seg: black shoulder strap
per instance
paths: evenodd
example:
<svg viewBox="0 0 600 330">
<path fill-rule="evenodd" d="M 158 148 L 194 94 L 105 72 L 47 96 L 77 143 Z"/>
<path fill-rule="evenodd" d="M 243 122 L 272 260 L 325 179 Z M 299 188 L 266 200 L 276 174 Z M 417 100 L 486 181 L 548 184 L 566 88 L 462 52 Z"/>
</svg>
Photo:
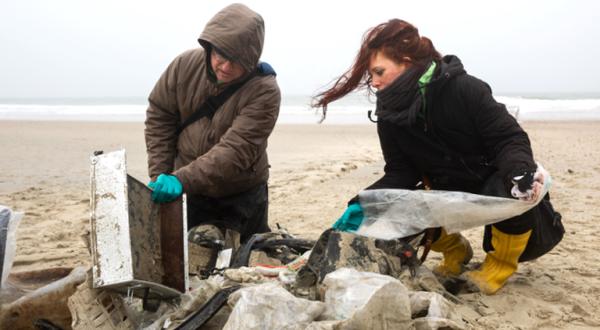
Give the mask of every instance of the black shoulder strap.
<svg viewBox="0 0 600 330">
<path fill-rule="evenodd" d="M 228 98 L 234 94 L 237 90 L 254 77 L 261 74 L 260 70 L 255 70 L 247 77 L 243 80 L 229 86 L 219 94 L 210 97 L 202 104 L 199 107 L 194 113 L 185 120 L 177 130 L 176 135 L 178 136 L 186 127 L 200 119 L 204 117 L 209 117 L 207 118 L 212 119 L 217 110 L 226 102 Z"/>
</svg>

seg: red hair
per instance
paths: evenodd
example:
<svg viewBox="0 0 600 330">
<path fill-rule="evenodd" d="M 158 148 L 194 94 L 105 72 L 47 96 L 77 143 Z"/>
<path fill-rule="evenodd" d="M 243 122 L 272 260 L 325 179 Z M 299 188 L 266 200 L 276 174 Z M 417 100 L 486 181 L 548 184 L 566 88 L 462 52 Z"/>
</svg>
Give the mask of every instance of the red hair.
<svg viewBox="0 0 600 330">
<path fill-rule="evenodd" d="M 412 65 L 424 67 L 434 60 L 440 60 L 441 56 L 434 46 L 430 39 L 420 36 L 416 27 L 405 21 L 398 19 L 393 19 L 369 29 L 365 34 L 359 51 L 352 67 L 339 77 L 332 87 L 316 96 L 312 107 L 323 107 L 325 112 L 328 104 L 359 88 L 369 87 L 370 83 L 370 77 L 368 73 L 370 59 L 375 53 L 382 51 L 385 56 L 398 63 L 406 62 L 408 57 Z"/>
</svg>

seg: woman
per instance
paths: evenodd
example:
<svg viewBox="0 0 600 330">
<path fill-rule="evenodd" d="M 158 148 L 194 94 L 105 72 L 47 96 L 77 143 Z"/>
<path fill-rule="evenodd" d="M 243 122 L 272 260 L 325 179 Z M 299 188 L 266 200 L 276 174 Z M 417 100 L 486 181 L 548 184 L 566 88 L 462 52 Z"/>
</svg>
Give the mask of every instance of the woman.
<svg viewBox="0 0 600 330">
<path fill-rule="evenodd" d="M 514 196 L 526 199 L 537 199 L 544 179 L 537 173 L 528 136 L 502 104 L 495 101 L 490 88 L 485 82 L 467 74 L 460 60 L 455 56 L 441 56 L 428 38 L 421 37 L 414 25 L 394 18 L 369 30 L 365 35 L 360 49 L 352 67 L 336 81 L 332 87 L 317 96 L 314 106 L 323 108 L 324 115 L 328 104 L 361 87 L 376 89 L 377 102 L 376 109 L 378 133 L 385 162 L 385 175 L 366 189 L 419 189 L 425 187 L 440 190 L 451 190 L 507 197 L 512 189 Z M 548 251 L 532 242 L 532 232 L 537 234 L 536 225 L 547 215 L 560 220 L 560 215 L 554 212 L 546 195 L 544 202 L 522 215 L 485 227 L 484 248 L 487 252 L 486 258 L 480 269 L 467 273 L 467 277 L 485 293 L 492 294 L 502 287 L 510 276 L 516 271 L 518 262 L 533 259 Z M 459 234 L 448 235 L 442 228 L 431 249 L 443 253 L 444 259 L 435 271 L 444 275 L 459 275 L 472 256 L 472 250 L 467 240 Z M 356 211 L 356 204 L 350 206 L 346 213 Z"/>
</svg>

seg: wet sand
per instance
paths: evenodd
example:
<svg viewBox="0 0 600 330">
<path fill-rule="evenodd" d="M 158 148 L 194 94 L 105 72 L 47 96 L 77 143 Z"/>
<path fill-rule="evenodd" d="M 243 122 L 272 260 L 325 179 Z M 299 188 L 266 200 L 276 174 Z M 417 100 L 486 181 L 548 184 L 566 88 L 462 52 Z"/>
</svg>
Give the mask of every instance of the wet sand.
<svg viewBox="0 0 600 330">
<path fill-rule="evenodd" d="M 600 241 L 596 238 L 600 220 L 600 156 L 598 151 L 600 122 L 527 122 L 522 125 L 529 132 L 536 158 L 552 174 L 554 182 L 551 192 L 554 205 L 563 215 L 567 232 L 562 243 L 547 255 L 535 261 L 521 264 L 517 273 L 496 296 L 461 295 L 478 328 L 527 329 L 586 329 L 600 327 L 600 277 L 597 272 L 600 261 Z M 124 147 L 127 151 L 128 172 L 143 182 L 147 181 L 143 123 L 45 122 L 0 121 L 0 144 L 3 156 L 0 160 L 0 204 L 26 213 L 18 230 L 17 251 L 13 271 L 27 271 L 55 267 L 67 267 L 89 264 L 90 260 L 81 236 L 89 226 L 89 156 L 96 150 L 112 151 Z M 271 227 L 279 224 L 295 234 L 314 239 L 341 215 L 348 199 L 382 175 L 383 165 L 375 125 L 277 125 L 269 143 L 269 154 L 272 167 L 269 185 Z M 481 228 L 464 232 L 476 251 L 473 262 L 483 262 L 484 255 L 481 249 Z M 432 252 L 427 263 L 433 266 L 442 256 Z"/>
</svg>

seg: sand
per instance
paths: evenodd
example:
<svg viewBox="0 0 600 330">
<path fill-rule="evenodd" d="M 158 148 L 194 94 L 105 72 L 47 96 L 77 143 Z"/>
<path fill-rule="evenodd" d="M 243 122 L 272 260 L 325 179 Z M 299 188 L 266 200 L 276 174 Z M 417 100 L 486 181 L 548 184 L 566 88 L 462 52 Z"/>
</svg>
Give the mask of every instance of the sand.
<svg viewBox="0 0 600 330">
<path fill-rule="evenodd" d="M 587 329 L 600 327 L 600 241 L 597 237 L 600 220 L 600 155 L 598 151 L 600 122 L 527 122 L 522 125 L 529 132 L 536 158 L 552 173 L 554 181 L 551 193 L 555 207 L 562 213 L 567 232 L 561 244 L 548 254 L 535 261 L 521 264 L 518 271 L 498 294 L 491 296 L 476 294 L 461 295 L 465 305 L 461 309 L 478 328 L 525 329 Z M 61 266 L 89 265 L 90 260 L 81 237 L 89 225 L 89 157 L 94 150 L 112 151 L 122 147 L 127 150 L 128 172 L 144 182 L 147 178 L 142 123 L 46 122 L 0 121 L 0 143 L 2 154 L 0 161 L 0 204 L 26 213 L 18 230 L 17 251 L 13 271 L 17 272 Z M 271 168 L 269 213 L 271 226 L 278 224 L 303 237 L 315 239 L 341 215 L 348 199 L 382 175 L 383 164 L 374 124 L 361 126 L 309 125 L 278 125 L 270 139 L 269 150 Z M 481 227 L 464 232 L 476 250 L 473 262 L 483 262 L 484 255 L 481 249 Z M 434 265 L 442 256 L 432 252 L 426 264 Z"/>
</svg>

